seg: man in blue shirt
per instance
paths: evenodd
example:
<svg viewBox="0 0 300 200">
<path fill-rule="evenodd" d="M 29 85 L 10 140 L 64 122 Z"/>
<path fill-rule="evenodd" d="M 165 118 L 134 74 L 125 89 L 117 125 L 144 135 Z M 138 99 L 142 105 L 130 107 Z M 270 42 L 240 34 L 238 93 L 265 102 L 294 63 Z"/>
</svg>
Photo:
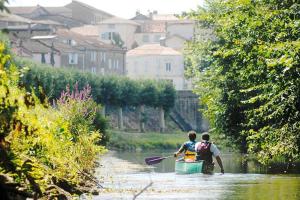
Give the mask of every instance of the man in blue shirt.
<svg viewBox="0 0 300 200">
<path fill-rule="evenodd" d="M 194 131 L 189 131 L 188 133 L 189 141 L 188 141 L 183 144 L 182 145 L 178 151 L 174 153 L 174 157 L 177 157 L 180 153 L 184 153 L 184 160 L 187 161 L 195 161 L 196 157 L 195 147 L 196 141 L 196 132 Z"/>
</svg>

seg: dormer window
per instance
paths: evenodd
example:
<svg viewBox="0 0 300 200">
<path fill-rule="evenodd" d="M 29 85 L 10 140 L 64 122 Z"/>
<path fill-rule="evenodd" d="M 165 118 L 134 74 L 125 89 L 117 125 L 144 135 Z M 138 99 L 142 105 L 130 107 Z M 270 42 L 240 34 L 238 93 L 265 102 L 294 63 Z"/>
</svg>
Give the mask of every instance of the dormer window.
<svg viewBox="0 0 300 200">
<path fill-rule="evenodd" d="M 77 44 L 75 40 L 69 39 L 67 41 L 66 39 L 66 43 L 69 45 L 74 46 Z"/>
</svg>

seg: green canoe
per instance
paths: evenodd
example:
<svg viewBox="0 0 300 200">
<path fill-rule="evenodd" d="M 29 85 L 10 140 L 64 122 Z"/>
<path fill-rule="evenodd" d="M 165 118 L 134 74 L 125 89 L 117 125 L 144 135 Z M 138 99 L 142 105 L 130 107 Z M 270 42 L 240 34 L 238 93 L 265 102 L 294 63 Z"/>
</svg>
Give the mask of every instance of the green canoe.
<svg viewBox="0 0 300 200">
<path fill-rule="evenodd" d="M 202 173 L 203 162 L 202 160 L 200 161 L 190 162 L 180 161 L 176 161 L 175 164 L 175 172 L 179 174 L 187 174 L 198 173 Z"/>
</svg>

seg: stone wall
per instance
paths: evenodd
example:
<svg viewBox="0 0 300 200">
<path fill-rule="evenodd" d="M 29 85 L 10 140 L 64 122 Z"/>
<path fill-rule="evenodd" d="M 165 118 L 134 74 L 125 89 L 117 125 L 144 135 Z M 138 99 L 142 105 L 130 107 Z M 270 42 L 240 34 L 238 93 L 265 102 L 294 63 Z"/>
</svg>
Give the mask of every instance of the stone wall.
<svg viewBox="0 0 300 200">
<path fill-rule="evenodd" d="M 198 132 L 207 131 L 208 129 L 208 125 L 207 121 L 203 118 L 201 113 L 199 110 L 199 101 L 198 96 L 193 93 L 191 91 L 185 90 L 187 91 L 177 91 L 177 97 L 175 101 L 175 105 L 173 109 L 176 113 L 179 113 L 181 117 L 185 120 L 185 123 L 189 124 L 192 130 L 196 130 Z M 184 130 L 187 131 L 189 130 Z"/>
</svg>

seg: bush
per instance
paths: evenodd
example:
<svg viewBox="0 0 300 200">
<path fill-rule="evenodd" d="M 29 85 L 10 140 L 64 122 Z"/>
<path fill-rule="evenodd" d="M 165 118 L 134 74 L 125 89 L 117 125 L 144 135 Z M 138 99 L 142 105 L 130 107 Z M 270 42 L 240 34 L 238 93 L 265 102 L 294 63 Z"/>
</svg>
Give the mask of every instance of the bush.
<svg viewBox="0 0 300 200">
<path fill-rule="evenodd" d="M 82 91 L 78 90 L 73 92 L 67 90 L 56 103 L 56 107 L 51 107 L 46 98 L 42 103 L 34 93 L 26 91 L 19 84 L 19 77 L 23 75 L 17 68 L 7 50 L 4 43 L 0 43 L 0 172 L 10 176 L 16 182 L 27 189 L 26 191 L 31 192 L 38 198 L 46 195 L 49 189 L 54 187 L 50 185 L 58 185 L 64 189 L 72 193 L 80 193 L 80 191 L 70 190 L 62 185 L 67 185 L 71 187 L 75 187 L 81 182 L 85 182 L 86 177 L 83 173 L 88 173 L 92 171 L 95 166 L 96 155 L 105 151 L 104 147 L 95 144 L 99 141 L 100 133 L 93 126 L 94 118 L 96 114 L 95 103 L 90 96 L 90 87 Z"/>
</svg>

